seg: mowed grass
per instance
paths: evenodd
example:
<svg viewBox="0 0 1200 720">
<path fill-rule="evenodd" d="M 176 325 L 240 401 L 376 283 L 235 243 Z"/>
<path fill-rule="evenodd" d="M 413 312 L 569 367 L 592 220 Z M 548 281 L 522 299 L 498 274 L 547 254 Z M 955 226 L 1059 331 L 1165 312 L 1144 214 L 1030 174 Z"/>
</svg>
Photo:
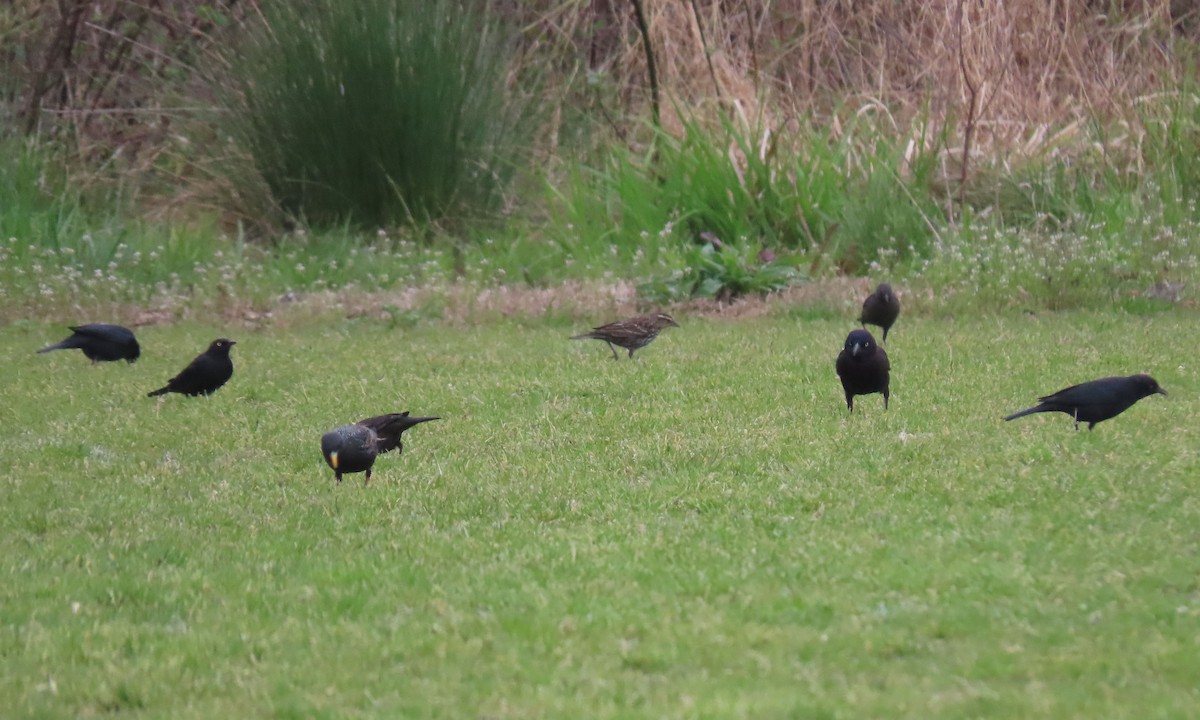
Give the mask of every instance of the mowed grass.
<svg viewBox="0 0 1200 720">
<path fill-rule="evenodd" d="M 6 717 L 528 718 L 1193 717 L 1200 713 L 1200 478 L 1195 314 L 1181 312 L 1142 316 L 1108 313 L 944 319 L 902 318 L 890 337 L 894 392 L 888 412 L 879 396 L 862 397 L 848 417 L 832 365 L 850 321 L 800 316 L 738 321 L 688 319 L 630 360 L 613 361 L 603 343 L 565 340 L 584 327 L 552 321 L 400 330 L 360 319 L 255 331 L 184 324 L 142 329 L 142 361 L 91 367 L 79 353 L 32 354 L 66 335 L 62 327 L 27 323 L 0 329 L 1 448 L 6 468 L 0 487 L 0 701 Z M 1091 432 L 1075 432 L 1065 414 L 1043 414 L 1004 424 L 1000 417 L 1074 381 L 1145 370 L 1172 394 L 1148 399 Z M 406 409 L 445 418 L 407 432 L 404 455 L 381 457 L 370 487 L 356 474 L 338 487 L 319 455 L 319 436 L 328 428 L 375 414 Z M 211 398 L 145 398 L 216 336 L 234 337 L 234 380 Z"/>
</svg>

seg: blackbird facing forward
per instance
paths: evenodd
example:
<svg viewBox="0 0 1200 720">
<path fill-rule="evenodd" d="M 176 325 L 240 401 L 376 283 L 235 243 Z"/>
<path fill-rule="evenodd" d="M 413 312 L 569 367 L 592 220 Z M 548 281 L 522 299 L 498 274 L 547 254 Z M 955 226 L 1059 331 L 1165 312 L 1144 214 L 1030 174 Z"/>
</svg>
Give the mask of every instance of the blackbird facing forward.
<svg viewBox="0 0 1200 720">
<path fill-rule="evenodd" d="M 881 327 L 883 331 L 882 340 L 886 343 L 888 332 L 897 319 L 900 312 L 900 304 L 890 285 L 886 283 L 881 283 L 872 294 L 865 299 L 859 320 L 863 325 L 870 324 Z"/>
<path fill-rule="evenodd" d="M 662 330 L 668 327 L 680 327 L 669 314 L 657 313 L 637 316 L 597 327 L 589 332 L 571 337 L 572 340 L 583 339 L 597 339 L 607 342 L 615 360 L 620 359 L 614 346 L 619 346 L 628 350 L 628 356 L 632 359 L 634 351 L 647 345 L 655 339 Z"/>
<path fill-rule="evenodd" d="M 184 370 L 169 380 L 164 387 L 148 393 L 148 398 L 173 392 L 189 396 L 210 395 L 225 384 L 232 377 L 233 367 L 229 352 L 236 341 L 220 338 L 213 341 L 205 352 L 196 357 Z"/>
<path fill-rule="evenodd" d="M 80 349 L 86 357 L 94 363 L 121 360 L 125 360 L 129 363 L 135 362 L 140 357 L 140 347 L 132 331 L 122 326 L 107 324 L 87 324 L 79 326 L 69 326 L 73 334 L 60 342 L 37 351 L 41 353 L 64 349 Z"/>
<path fill-rule="evenodd" d="M 843 386 L 849 411 L 853 412 L 853 396 L 882 393 L 886 410 L 890 394 L 890 365 L 886 352 L 877 345 L 873 337 L 868 331 L 859 329 L 850 332 L 836 361 L 836 370 Z"/>
<path fill-rule="evenodd" d="M 335 478 L 340 484 L 343 474 L 365 472 L 364 486 L 369 482 L 377 455 L 396 450 L 398 454 L 402 453 L 401 433 L 413 426 L 424 422 L 441 419 L 437 417 L 412 417 L 407 411 L 368 418 L 351 425 L 340 426 L 324 434 L 321 441 L 322 453 L 327 463 L 335 472 Z"/>
<path fill-rule="evenodd" d="M 1040 404 L 1005 417 L 1005 422 L 1039 412 L 1063 412 L 1074 417 L 1076 431 L 1080 422 L 1087 422 L 1089 431 L 1098 423 L 1120 414 L 1141 399 L 1154 394 L 1168 395 L 1150 375 L 1137 374 L 1126 377 L 1117 376 L 1104 378 L 1068 387 L 1053 394 L 1039 398 Z"/>
</svg>

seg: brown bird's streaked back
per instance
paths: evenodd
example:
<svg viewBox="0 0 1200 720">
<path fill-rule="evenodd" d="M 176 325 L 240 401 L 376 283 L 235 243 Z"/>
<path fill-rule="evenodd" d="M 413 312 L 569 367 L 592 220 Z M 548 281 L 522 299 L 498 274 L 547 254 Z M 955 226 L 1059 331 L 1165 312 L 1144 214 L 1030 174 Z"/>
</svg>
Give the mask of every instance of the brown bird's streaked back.
<svg viewBox="0 0 1200 720">
<path fill-rule="evenodd" d="M 680 327 L 669 314 L 661 312 L 649 314 L 641 315 L 597 327 L 586 333 L 574 336 L 569 339 L 596 339 L 606 341 L 612 351 L 614 359 L 619 359 L 614 345 L 628 350 L 628 356 L 632 359 L 634 351 L 647 345 L 655 339 L 662 330 L 669 327 Z"/>
</svg>

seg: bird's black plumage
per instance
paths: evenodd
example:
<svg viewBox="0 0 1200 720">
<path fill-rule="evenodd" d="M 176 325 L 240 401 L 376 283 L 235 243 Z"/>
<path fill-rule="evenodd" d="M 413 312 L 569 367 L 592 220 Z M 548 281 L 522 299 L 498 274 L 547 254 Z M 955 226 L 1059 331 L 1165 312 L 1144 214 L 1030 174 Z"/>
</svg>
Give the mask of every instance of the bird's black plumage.
<svg viewBox="0 0 1200 720">
<path fill-rule="evenodd" d="M 233 366 L 230 356 L 230 351 L 235 342 L 224 337 L 213 341 L 206 351 L 197 356 L 184 370 L 169 380 L 165 386 L 147 394 L 151 397 L 173 392 L 190 396 L 210 395 L 225 384 L 233 375 Z"/>
<path fill-rule="evenodd" d="M 122 326 L 100 323 L 69 327 L 74 334 L 60 342 L 37 351 L 43 353 L 63 349 L 80 349 L 86 357 L 94 363 L 122 360 L 132 363 L 140 357 L 140 347 L 132 331 Z"/>
<path fill-rule="evenodd" d="M 573 336 L 569 339 L 598 339 L 607 342 L 615 360 L 619 358 L 614 346 L 619 346 L 628 350 L 628 356 L 632 359 L 634 351 L 647 345 L 655 339 L 662 330 L 668 327 L 680 327 L 669 314 L 660 312 L 638 316 L 596 327 L 589 332 Z"/>
<path fill-rule="evenodd" d="M 399 455 L 403 450 L 401 436 L 404 431 L 420 423 L 440 419 L 436 417 L 413 417 L 406 411 L 367 418 L 352 425 L 340 426 L 324 434 L 321 441 L 322 454 L 328 464 L 335 472 L 335 478 L 339 484 L 343 475 L 365 471 L 365 484 L 369 482 L 377 455 L 396 450 Z"/>
<path fill-rule="evenodd" d="M 888 332 L 897 319 L 900 312 L 900 304 L 891 286 L 886 283 L 881 283 L 872 294 L 865 299 L 859 320 L 863 325 L 870 324 L 881 327 L 883 331 L 882 340 L 886 343 Z"/>
<path fill-rule="evenodd" d="M 1104 378 L 1071 386 L 1050 395 L 1039 398 L 1040 404 L 1007 416 L 1003 420 L 1008 421 L 1031 414 L 1045 412 L 1063 412 L 1074 417 L 1076 431 L 1080 422 L 1087 422 L 1089 431 L 1098 423 L 1120 414 L 1141 399 L 1154 394 L 1168 395 L 1151 376 L 1143 374 L 1136 374 L 1127 377 L 1117 376 Z"/>
<path fill-rule="evenodd" d="M 835 366 L 843 387 L 849 412 L 853 412 L 853 396 L 882 393 L 886 410 L 890 394 L 890 365 L 886 352 L 878 346 L 873 337 L 868 331 L 859 329 L 849 333 L 843 347 L 837 358 Z"/>
</svg>

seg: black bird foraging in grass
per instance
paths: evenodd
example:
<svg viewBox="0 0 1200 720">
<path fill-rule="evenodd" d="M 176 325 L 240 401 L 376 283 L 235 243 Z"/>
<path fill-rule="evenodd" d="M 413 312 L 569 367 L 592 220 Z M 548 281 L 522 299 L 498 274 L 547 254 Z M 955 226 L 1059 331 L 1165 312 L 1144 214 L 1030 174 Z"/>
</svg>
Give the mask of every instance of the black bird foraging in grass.
<svg viewBox="0 0 1200 720">
<path fill-rule="evenodd" d="M 1118 415 L 1142 399 L 1154 394 L 1168 395 L 1150 375 L 1136 374 L 1127 377 L 1117 376 L 1104 378 L 1068 387 L 1050 395 L 1039 398 L 1039 404 L 1005 417 L 1006 422 L 1031 414 L 1045 412 L 1063 412 L 1074 417 L 1076 431 L 1080 422 L 1087 422 L 1089 431 L 1098 423 Z"/>
<path fill-rule="evenodd" d="M 340 426 L 324 434 L 321 440 L 322 453 L 327 463 L 335 471 L 335 478 L 340 484 L 343 474 L 365 472 L 364 486 L 371 478 L 372 468 L 377 456 L 392 450 L 402 453 L 401 433 L 417 424 L 440 419 L 436 417 L 413 417 L 406 411 L 367 418 L 352 425 Z"/>
<path fill-rule="evenodd" d="M 230 356 L 230 351 L 235 342 L 224 337 L 213 341 L 205 352 L 196 357 L 184 370 L 169 380 L 164 387 L 147 394 L 148 398 L 173 392 L 189 396 L 210 395 L 225 384 L 233 375 L 233 366 Z"/>
<path fill-rule="evenodd" d="M 37 351 L 41 353 L 64 349 L 80 349 L 86 357 L 94 363 L 122 360 L 132 363 L 140 357 L 140 347 L 132 331 L 122 326 L 107 324 L 87 324 L 79 326 L 68 326 L 73 334 L 60 342 Z"/>
<path fill-rule="evenodd" d="M 895 322 L 900 312 L 900 304 L 890 285 L 886 283 L 881 283 L 872 294 L 865 299 L 859 320 L 863 325 L 870 324 L 881 327 L 883 331 L 882 340 L 886 343 L 888 332 L 890 328 Z"/>
<path fill-rule="evenodd" d="M 843 387 L 849 412 L 853 412 L 853 396 L 882 393 L 886 410 L 890 394 L 890 365 L 886 352 L 877 345 L 873 337 L 868 331 L 859 329 L 849 333 L 843 348 L 837 358 L 835 367 Z"/>
<path fill-rule="evenodd" d="M 571 337 L 572 340 L 583 339 L 596 339 L 605 341 L 609 346 L 615 360 L 620 359 L 614 346 L 619 346 L 628 350 L 628 356 L 632 359 L 634 351 L 647 345 L 655 339 L 662 330 L 668 327 L 680 327 L 669 314 L 660 312 L 651 314 L 641 315 L 597 327 L 588 332 Z"/>
</svg>

